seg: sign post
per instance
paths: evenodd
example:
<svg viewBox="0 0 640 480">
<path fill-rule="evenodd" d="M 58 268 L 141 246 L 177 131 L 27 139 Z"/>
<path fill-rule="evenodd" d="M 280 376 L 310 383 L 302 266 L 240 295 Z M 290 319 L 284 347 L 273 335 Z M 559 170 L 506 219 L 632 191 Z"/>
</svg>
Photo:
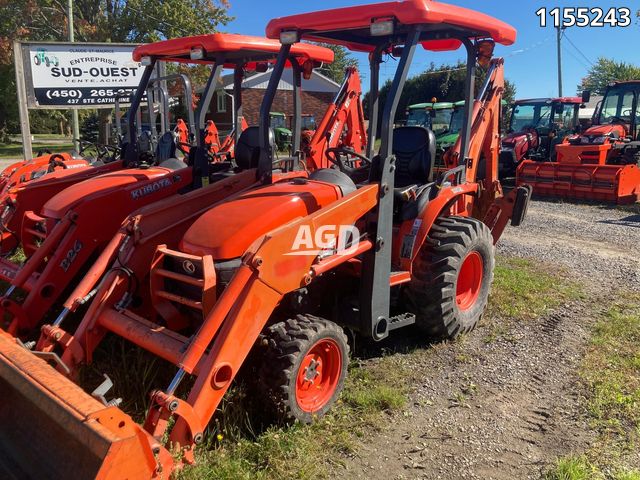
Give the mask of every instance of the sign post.
<svg viewBox="0 0 640 480">
<path fill-rule="evenodd" d="M 15 69 L 16 77 L 17 95 L 23 150 L 24 159 L 29 159 L 33 158 L 32 143 L 31 139 L 30 124 L 25 85 L 25 80 L 23 58 L 20 43 L 14 42 L 14 49 Z"/>
<path fill-rule="evenodd" d="M 28 113 L 29 109 L 88 109 L 111 108 L 115 106 L 116 98 L 130 97 L 137 89 L 143 69 L 138 63 L 132 60 L 132 53 L 137 45 L 131 44 L 91 43 L 49 43 L 15 42 L 14 47 L 18 100 L 24 152 L 25 159 L 33 158 Z"/>
</svg>

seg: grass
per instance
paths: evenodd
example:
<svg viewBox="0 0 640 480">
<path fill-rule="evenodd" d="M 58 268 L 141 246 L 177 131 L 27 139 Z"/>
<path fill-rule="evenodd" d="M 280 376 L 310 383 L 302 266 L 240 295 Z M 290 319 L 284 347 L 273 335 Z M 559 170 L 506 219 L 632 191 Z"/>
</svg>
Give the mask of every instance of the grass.
<svg viewBox="0 0 640 480">
<path fill-rule="evenodd" d="M 219 426 L 209 434 L 209 444 L 198 451 L 198 464 L 185 468 L 178 477 L 184 480 L 215 478 L 222 480 L 249 479 L 306 479 L 329 478 L 329 466 L 338 462 L 342 455 L 352 453 L 358 440 L 379 429 L 391 412 L 405 408 L 408 392 L 406 378 L 393 357 L 384 357 L 376 363 L 375 368 L 364 367 L 354 362 L 351 366 L 343 394 L 337 404 L 327 416 L 312 425 L 272 426 L 254 436 L 249 429 L 238 435 L 239 429 Z M 221 410 L 223 416 L 236 407 L 227 401 Z M 238 413 L 230 415 L 239 421 Z M 250 422 L 246 417 L 242 421 Z"/>
<path fill-rule="evenodd" d="M 18 143 L 13 143 L 9 144 L 0 144 L 0 159 L 21 159 L 23 155 L 23 151 L 22 144 Z M 55 153 L 70 151 L 73 147 L 72 143 L 64 144 L 33 144 L 33 151 L 35 156 L 39 150 L 48 150 Z"/>
<path fill-rule="evenodd" d="M 549 471 L 547 478 L 554 480 L 558 479 L 577 480 L 584 478 L 620 480 L 640 480 L 640 470 L 634 469 L 640 440 L 640 348 L 640 295 L 624 294 L 617 296 L 615 301 L 594 326 L 589 349 L 584 359 L 580 373 L 588 392 L 586 406 L 591 425 L 597 436 L 595 442 L 588 451 L 579 456 L 570 456 L 560 460 Z M 589 476 L 579 476 L 586 470 Z"/>
<path fill-rule="evenodd" d="M 245 409 L 242 392 L 236 389 L 225 400 L 217 416 L 218 420 L 209 433 L 209 444 L 199 450 L 197 464 L 182 471 L 179 478 L 189 480 L 210 478 L 229 479 L 312 479 L 329 477 L 331 465 L 338 463 L 343 456 L 357 450 L 358 444 L 370 436 L 381 432 L 389 422 L 389 413 L 403 411 L 408 401 L 409 388 L 415 376 L 420 374 L 403 365 L 403 355 L 390 355 L 375 359 L 373 365 L 352 362 L 344 391 L 337 404 L 326 417 L 312 425 L 272 426 L 261 432 L 254 418 L 255 414 Z M 546 268 L 525 260 L 501 257 L 498 263 L 489 316 L 508 316 L 516 319 L 531 318 L 580 295 L 579 288 Z M 476 386 L 470 383 L 450 400 L 453 405 L 464 405 L 475 392 Z M 403 350 L 407 355 L 424 355 L 430 353 L 422 348 Z M 470 360 L 460 354 L 455 360 L 463 363 Z"/>
<path fill-rule="evenodd" d="M 593 467 L 584 456 L 570 456 L 559 459 L 553 467 L 545 475 L 545 480 L 591 480 L 593 477 L 594 471 Z"/>
<path fill-rule="evenodd" d="M 571 455 L 557 460 L 555 464 L 544 474 L 544 480 L 640 480 L 640 470 L 620 469 L 604 472 L 585 455 Z"/>
<path fill-rule="evenodd" d="M 570 300 L 578 299 L 581 295 L 581 291 L 578 285 L 560 276 L 557 270 L 526 259 L 507 257 L 500 257 L 497 262 L 488 313 L 493 316 L 508 317 L 520 320 L 532 319 L 545 314 L 554 308 Z"/>
</svg>

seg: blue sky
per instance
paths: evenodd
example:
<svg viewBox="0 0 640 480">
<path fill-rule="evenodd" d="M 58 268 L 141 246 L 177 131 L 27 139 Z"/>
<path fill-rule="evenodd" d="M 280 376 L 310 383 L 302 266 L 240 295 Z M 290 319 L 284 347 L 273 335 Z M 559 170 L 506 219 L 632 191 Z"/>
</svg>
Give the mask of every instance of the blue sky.
<svg viewBox="0 0 640 480">
<path fill-rule="evenodd" d="M 539 18 L 535 13 L 540 7 L 577 6 L 571 2 L 560 0 L 554 2 L 542 0 L 492 0 L 481 2 L 469 0 L 449 0 L 446 2 L 477 10 L 496 17 L 514 26 L 518 31 L 518 39 L 515 45 L 508 47 L 497 47 L 496 54 L 506 57 L 505 69 L 507 78 L 516 84 L 518 98 L 557 96 L 556 30 L 552 27 L 540 28 Z M 579 6 L 609 8 L 614 6 L 631 8 L 634 16 L 632 25 L 628 27 L 579 28 L 575 27 L 567 29 L 566 36 L 586 55 L 585 59 L 567 40 L 563 40 L 563 58 L 564 94 L 574 94 L 580 79 L 585 76 L 590 62 L 595 62 L 599 55 L 640 65 L 638 50 L 640 43 L 640 26 L 634 14 L 640 7 L 638 0 L 601 1 L 583 0 Z M 367 2 L 355 0 L 324 0 L 320 2 L 309 2 L 285 0 L 230 0 L 230 14 L 237 18 L 225 28 L 228 32 L 258 35 L 264 35 L 264 29 L 270 18 L 314 10 L 361 4 Z M 437 64 L 454 62 L 464 57 L 462 51 L 443 53 L 431 53 L 420 50 L 414 61 L 411 74 L 421 73 L 432 61 Z M 392 76 L 396 64 L 382 68 L 383 77 Z M 366 76 L 366 58 L 360 57 L 362 76 Z"/>
</svg>

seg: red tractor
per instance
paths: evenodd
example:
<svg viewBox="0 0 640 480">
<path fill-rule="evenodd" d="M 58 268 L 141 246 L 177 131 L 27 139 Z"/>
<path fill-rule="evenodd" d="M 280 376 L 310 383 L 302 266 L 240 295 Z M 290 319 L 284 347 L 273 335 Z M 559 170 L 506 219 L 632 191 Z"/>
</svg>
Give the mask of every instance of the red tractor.
<svg viewBox="0 0 640 480">
<path fill-rule="evenodd" d="M 530 190 L 523 186 L 504 197 L 498 179 L 498 129 L 504 80 L 502 59 L 491 59 L 495 43 L 512 45 L 517 34 L 511 26 L 474 11 L 427 0 L 409 0 L 335 9 L 276 19 L 269 23 L 266 34 L 282 43 L 261 108 L 257 137 L 247 129 L 238 143 L 236 157 L 255 161 L 256 188 L 232 194 L 200 216 L 184 234 L 177 250 L 158 245 L 149 273 L 151 312 L 146 318 L 137 313 L 136 284 L 125 258 L 115 259 L 112 267 L 101 280 L 78 329 L 66 331 L 60 326 L 44 326 L 38 348 L 28 352 L 15 338 L 0 334 L 0 379 L 4 394 L 0 404 L 0 443 L 17 474 L 112 478 L 165 478 L 183 462 L 194 462 L 194 448 L 205 441 L 205 430 L 227 390 L 250 354 L 256 367 L 254 378 L 263 392 L 264 406 L 290 418 L 308 422 L 330 409 L 343 387 L 350 353 L 344 329 L 378 341 L 413 324 L 429 334 L 453 338 L 474 328 L 485 308 L 493 275 L 494 246 L 509 221 L 518 226 L 525 216 Z M 298 156 L 277 159 L 269 115 L 283 71 L 302 40 L 327 42 L 370 53 L 372 119 L 377 119 L 380 65 L 385 54 L 398 56 L 397 70 L 382 114 L 380 151 L 374 155 L 360 154 L 344 146 L 326 149 L 326 157 L 334 166 L 308 173 Z M 455 50 L 463 46 L 467 56 L 466 105 L 462 135 L 445 159 L 449 170 L 439 178 L 434 178 L 435 135 L 423 127 L 392 128 L 396 110 L 416 49 Z M 104 387 L 92 398 L 71 380 L 80 365 L 91 360 L 94 350 L 108 333 L 116 334 L 176 366 L 174 380 L 150 393 L 152 402 L 143 426 L 104 398 Z M 487 69 L 487 80 L 474 99 L 477 64 Z M 484 180 L 476 179 L 480 156 L 485 158 Z M 25 451 L 37 451 L 40 462 L 25 462 Z M 372 120 L 369 132 L 369 152 L 378 125 Z"/>
<path fill-rule="evenodd" d="M 542 163 L 531 161 L 522 162 L 517 171 L 517 183 L 533 185 L 535 193 L 546 196 L 610 202 L 619 204 L 632 203 L 640 200 L 640 128 L 638 124 L 640 81 L 616 82 L 608 87 L 601 104 L 594 117 L 594 125 L 581 133 L 571 136 L 556 146 L 556 158 L 554 162 Z M 588 91 L 583 97 L 589 98 Z"/>
<path fill-rule="evenodd" d="M 515 102 L 511 108 L 508 133 L 503 139 L 501 144 L 500 165 L 501 175 L 509 176 L 515 174 L 516 168 L 523 160 L 528 159 L 538 161 L 556 161 L 556 146 L 563 141 L 565 137 L 576 133 L 579 123 L 579 110 L 584 104 L 583 99 L 579 97 L 563 97 L 561 98 L 550 98 L 519 100 Z"/>
</svg>

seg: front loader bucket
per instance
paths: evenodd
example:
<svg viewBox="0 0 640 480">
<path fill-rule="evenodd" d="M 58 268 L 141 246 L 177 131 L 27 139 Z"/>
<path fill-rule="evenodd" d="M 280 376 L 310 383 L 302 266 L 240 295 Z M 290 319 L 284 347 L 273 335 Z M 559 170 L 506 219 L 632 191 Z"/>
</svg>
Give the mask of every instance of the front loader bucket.
<svg viewBox="0 0 640 480">
<path fill-rule="evenodd" d="M 601 165 L 579 164 L 565 164 L 552 162 L 523 161 L 517 169 L 517 186 L 528 184 L 533 187 L 534 194 L 544 196 L 589 200 L 620 204 L 629 204 L 640 200 L 640 169 L 635 165 Z"/>
<path fill-rule="evenodd" d="M 106 407 L 44 361 L 25 349 L 8 335 L 0 333 L 0 478 L 77 479 L 131 479 L 168 478 L 171 464 L 170 454 L 130 418 L 116 407 Z"/>
</svg>

